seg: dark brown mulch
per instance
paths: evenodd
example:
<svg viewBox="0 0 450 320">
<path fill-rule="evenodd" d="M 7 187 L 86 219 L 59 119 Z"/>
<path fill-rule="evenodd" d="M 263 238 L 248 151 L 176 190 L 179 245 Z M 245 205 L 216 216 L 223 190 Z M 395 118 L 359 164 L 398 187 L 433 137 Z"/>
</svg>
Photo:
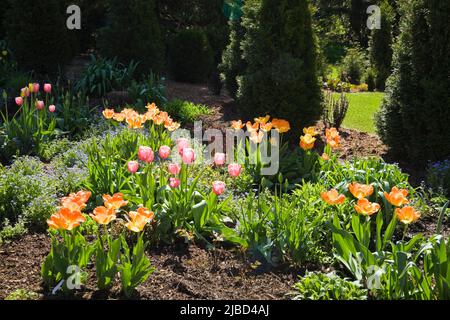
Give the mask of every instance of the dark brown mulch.
<svg viewBox="0 0 450 320">
<path fill-rule="evenodd" d="M 148 255 L 156 270 L 144 284 L 138 287 L 135 298 L 146 299 L 252 299 L 260 300 L 273 299 L 284 299 L 296 279 L 296 273 L 292 271 L 283 272 L 279 271 L 262 272 L 238 252 L 222 249 L 206 250 L 194 245 L 180 244 L 151 250 Z M 55 298 L 43 289 L 40 274 L 40 266 L 50 247 L 50 238 L 45 235 L 27 235 L 20 239 L 0 247 L 0 300 L 17 289 L 24 289 L 39 293 L 41 298 L 51 299 Z M 89 277 L 85 289 L 76 294 L 76 298 L 89 299 L 116 299 L 121 298 L 118 282 L 108 294 L 96 291 L 95 273 L 92 265 L 88 269 Z"/>
</svg>

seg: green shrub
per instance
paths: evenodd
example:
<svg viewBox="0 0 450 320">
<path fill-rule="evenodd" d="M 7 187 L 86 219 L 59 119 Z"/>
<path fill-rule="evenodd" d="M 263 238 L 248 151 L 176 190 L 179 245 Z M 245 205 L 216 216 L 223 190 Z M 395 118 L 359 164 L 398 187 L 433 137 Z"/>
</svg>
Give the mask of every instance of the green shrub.
<svg viewBox="0 0 450 320">
<path fill-rule="evenodd" d="M 170 73 L 176 81 L 195 82 L 201 82 L 205 80 L 211 70 L 213 59 L 213 54 L 207 38 L 204 32 L 199 29 L 188 29 L 182 31 L 175 35 L 170 44 L 168 62 Z"/>
<path fill-rule="evenodd" d="M 138 0 L 132 1 L 108 0 L 108 23 L 106 27 L 100 31 L 98 39 L 98 47 L 101 54 L 111 59 L 117 57 L 119 62 L 128 64 L 132 61 L 138 61 L 139 63 L 137 70 L 138 74 L 145 74 L 151 71 L 159 73 L 161 71 L 163 62 L 163 46 L 159 24 L 155 12 L 155 4 L 153 0 Z"/>
<path fill-rule="evenodd" d="M 244 9 L 243 24 L 245 31 L 245 36 L 242 43 L 244 62 L 246 66 L 245 71 L 239 79 L 239 87 L 238 98 L 242 111 L 247 118 L 252 118 L 256 115 L 270 114 L 274 117 L 287 119 L 291 122 L 292 132 L 299 132 L 300 128 L 314 123 L 321 116 L 320 90 L 316 73 L 316 46 L 313 34 L 308 0 L 303 0 L 294 2 L 286 0 L 253 0 L 245 2 Z"/>
<path fill-rule="evenodd" d="M 447 133 L 448 124 L 450 120 L 450 94 L 450 79 L 448 75 L 450 68 L 449 42 L 445 30 L 450 29 L 450 3 L 446 1 L 433 0 L 427 1 L 421 0 L 405 1 L 402 9 L 403 13 L 401 24 L 401 32 L 394 46 L 393 73 L 388 79 L 385 98 L 381 109 L 377 116 L 377 125 L 378 133 L 385 144 L 389 145 L 392 155 L 423 164 L 428 160 L 435 161 L 447 158 L 450 154 L 450 137 Z"/>
<path fill-rule="evenodd" d="M 363 76 L 365 72 L 367 65 L 367 61 L 366 57 L 364 53 L 361 49 L 357 48 L 349 48 L 341 64 L 341 80 L 349 82 L 352 84 L 360 84 Z"/>
<path fill-rule="evenodd" d="M 38 300 L 39 298 L 39 294 L 35 292 L 24 289 L 17 289 L 8 295 L 5 299 L 6 300 Z"/>
<path fill-rule="evenodd" d="M 58 71 L 58 67 L 64 65 L 73 57 L 75 44 L 74 37 L 67 28 L 65 18 L 66 17 L 64 4 L 57 0 L 40 1 L 38 2 L 31 0 L 10 1 L 10 5 L 5 14 L 6 18 L 5 27 L 9 44 L 20 67 L 33 70 L 39 73 L 52 73 Z"/>
<path fill-rule="evenodd" d="M 290 294 L 293 300 L 367 300 L 367 291 L 361 288 L 359 284 L 340 277 L 334 273 L 325 274 L 321 273 L 307 272 L 305 276 L 300 278 L 300 281 L 295 284 L 294 287 L 295 291 Z"/>
<path fill-rule="evenodd" d="M 180 100 L 178 99 L 174 99 L 165 104 L 162 109 L 167 112 L 177 121 L 184 123 L 191 123 L 199 119 L 201 116 L 210 114 L 211 110 L 207 106 L 200 104 L 196 104 L 192 102 Z"/>
</svg>

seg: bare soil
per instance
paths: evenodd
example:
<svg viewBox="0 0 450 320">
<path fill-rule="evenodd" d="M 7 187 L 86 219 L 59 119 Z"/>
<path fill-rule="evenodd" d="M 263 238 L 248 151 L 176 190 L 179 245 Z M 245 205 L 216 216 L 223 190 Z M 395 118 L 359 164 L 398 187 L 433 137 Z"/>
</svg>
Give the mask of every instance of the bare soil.
<svg viewBox="0 0 450 320">
<path fill-rule="evenodd" d="M 256 300 L 285 299 L 296 279 L 298 273 L 293 271 L 272 270 L 272 271 L 261 270 L 238 251 L 223 249 L 206 250 L 197 246 L 180 243 L 175 245 L 159 248 L 150 248 L 148 256 L 156 270 L 145 283 L 138 287 L 134 298 L 157 300 L 176 299 L 180 300 L 189 299 L 231 299 L 235 300 L 246 299 Z M 38 293 L 41 299 L 49 299 L 62 298 L 58 296 L 53 296 L 43 288 L 40 272 L 41 265 L 50 248 L 50 240 L 48 235 L 27 235 L 22 238 L 0 247 L 0 301 L 17 289 L 24 289 Z M 121 299 L 119 282 L 115 284 L 109 292 L 96 291 L 96 282 L 94 269 L 92 264 L 88 269 L 89 277 L 86 285 L 74 295 L 77 299 Z"/>
</svg>

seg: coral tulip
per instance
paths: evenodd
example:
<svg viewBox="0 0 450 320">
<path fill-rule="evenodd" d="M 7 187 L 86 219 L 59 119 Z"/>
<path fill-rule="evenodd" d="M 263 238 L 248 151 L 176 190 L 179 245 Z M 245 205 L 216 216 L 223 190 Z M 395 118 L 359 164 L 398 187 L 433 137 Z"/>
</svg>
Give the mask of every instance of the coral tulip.
<svg viewBox="0 0 450 320">
<path fill-rule="evenodd" d="M 109 224 L 110 222 L 116 219 L 115 209 L 111 208 L 107 208 L 103 206 L 101 206 L 94 209 L 93 214 L 90 214 L 93 220 L 97 222 L 98 224 L 105 225 Z"/>
<path fill-rule="evenodd" d="M 234 163 L 228 165 L 228 171 L 230 175 L 230 176 L 234 177 L 238 177 L 240 175 L 242 167 L 238 164 Z"/>
<path fill-rule="evenodd" d="M 225 190 L 226 185 L 225 184 L 224 182 L 220 181 L 214 181 L 212 187 L 213 192 L 217 195 L 221 195 Z"/>
<path fill-rule="evenodd" d="M 406 198 L 408 194 L 408 190 L 404 189 L 399 189 L 395 186 L 394 186 L 389 194 L 386 192 L 384 192 L 384 196 L 387 201 L 393 205 L 399 207 L 409 202 L 410 201 Z"/>
<path fill-rule="evenodd" d="M 148 163 L 150 163 L 154 161 L 154 154 L 153 150 L 149 147 L 145 146 L 140 146 L 138 152 L 138 158 L 142 161 Z"/>
<path fill-rule="evenodd" d="M 291 128 L 290 129 L 290 124 L 287 120 L 274 118 L 271 122 L 274 128 L 280 132 L 278 133 L 283 133 L 288 132 Z"/>
<path fill-rule="evenodd" d="M 107 119 L 110 119 L 114 117 L 115 113 L 113 109 L 109 109 L 107 108 L 102 112 L 103 116 Z"/>
<path fill-rule="evenodd" d="M 44 109 L 45 105 L 43 101 L 41 100 L 37 100 L 35 104 L 36 108 L 39 110 L 40 110 Z"/>
<path fill-rule="evenodd" d="M 139 167 L 139 165 L 137 161 L 129 161 L 127 165 L 128 169 L 129 172 L 132 173 L 136 173 Z"/>
<path fill-rule="evenodd" d="M 325 191 L 321 192 L 321 198 L 326 202 L 331 205 L 335 205 L 344 203 L 345 199 L 346 199 L 344 195 L 343 194 L 339 194 L 337 190 L 335 189 L 331 189 L 329 192 Z"/>
<path fill-rule="evenodd" d="M 161 146 L 158 153 L 161 159 L 165 159 L 169 158 L 170 154 L 171 154 L 171 150 L 170 147 L 166 146 Z"/>
<path fill-rule="evenodd" d="M 303 136 L 301 136 L 300 141 L 300 147 L 304 150 L 306 151 L 312 149 L 316 140 L 317 139 L 312 136 L 313 135 L 307 134 Z"/>
<path fill-rule="evenodd" d="M 109 209 L 110 208 L 114 210 L 117 210 L 127 205 L 129 201 L 125 201 L 123 198 L 123 194 L 121 193 L 116 193 L 112 196 L 106 194 L 102 196 L 102 198 L 104 202 L 105 207 Z"/>
<path fill-rule="evenodd" d="M 348 186 L 349 190 L 355 198 L 356 198 L 360 199 L 365 198 L 373 194 L 374 189 L 372 185 L 368 185 L 357 183 L 358 182 L 354 182 Z"/>
<path fill-rule="evenodd" d="M 231 126 L 234 130 L 239 130 L 243 128 L 244 126 L 244 125 L 241 120 L 237 120 L 239 121 L 232 121 Z"/>
<path fill-rule="evenodd" d="M 78 226 L 85 221 L 85 217 L 81 213 L 80 211 L 71 211 L 70 209 L 62 207 L 59 211 L 54 214 L 52 214 L 50 218 L 47 222 L 48 226 L 52 229 L 56 229 L 71 230 Z"/>
<path fill-rule="evenodd" d="M 358 213 L 366 216 L 370 216 L 374 214 L 380 210 L 380 205 L 377 203 L 373 203 L 369 202 L 366 198 L 360 198 L 355 206 L 355 209 Z"/>
<path fill-rule="evenodd" d="M 181 168 L 180 165 L 179 165 L 175 163 L 172 163 L 168 165 L 168 170 L 171 174 L 176 175 L 180 172 Z"/>
<path fill-rule="evenodd" d="M 414 222 L 418 220 L 421 216 L 420 212 L 414 210 L 414 208 L 410 206 L 406 206 L 402 208 L 396 208 L 395 213 L 395 214 L 400 221 L 405 224 L 409 224 Z"/>
</svg>

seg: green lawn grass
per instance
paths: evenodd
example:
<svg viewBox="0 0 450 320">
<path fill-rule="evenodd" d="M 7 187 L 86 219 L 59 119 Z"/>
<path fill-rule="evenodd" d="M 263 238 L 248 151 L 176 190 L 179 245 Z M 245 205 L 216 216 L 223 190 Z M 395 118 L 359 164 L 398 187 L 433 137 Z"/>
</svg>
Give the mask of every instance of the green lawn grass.
<svg viewBox="0 0 450 320">
<path fill-rule="evenodd" d="M 376 92 L 365 92 L 363 93 L 350 93 L 346 94 L 349 101 L 349 108 L 346 116 L 342 125 L 342 127 L 347 128 L 354 129 L 365 132 L 371 133 L 375 133 L 374 115 L 380 108 L 384 93 Z"/>
</svg>

